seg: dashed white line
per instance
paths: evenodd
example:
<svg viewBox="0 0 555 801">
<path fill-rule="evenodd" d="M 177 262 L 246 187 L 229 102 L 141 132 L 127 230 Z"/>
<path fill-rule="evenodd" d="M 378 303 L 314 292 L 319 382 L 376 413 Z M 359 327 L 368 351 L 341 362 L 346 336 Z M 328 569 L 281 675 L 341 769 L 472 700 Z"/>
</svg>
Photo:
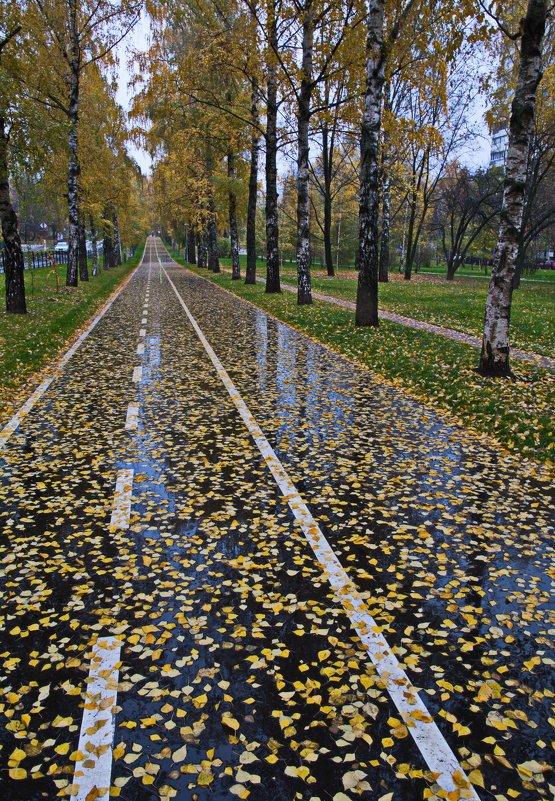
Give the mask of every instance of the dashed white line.
<svg viewBox="0 0 555 801">
<path fill-rule="evenodd" d="M 144 352 L 145 347 L 144 343 L 139 343 L 137 346 L 137 352 L 136 350 L 137 355 L 142 355 Z"/>
<path fill-rule="evenodd" d="M 479 797 L 464 772 L 457 758 L 447 743 L 382 633 L 382 629 L 369 613 L 365 604 L 297 490 L 229 376 L 159 260 L 160 266 L 242 418 L 281 491 L 324 570 L 324 575 L 336 591 L 336 597 L 345 610 L 359 637 L 366 647 L 370 658 L 430 770 L 437 775 L 437 784 L 447 793 L 455 792 L 464 783 L 464 797 L 470 801 L 479 801 Z"/>
<path fill-rule="evenodd" d="M 136 366 L 133 371 L 132 380 L 135 383 L 139 383 L 142 379 L 142 366 Z"/>
<path fill-rule="evenodd" d="M 138 425 L 138 421 L 139 407 L 137 404 L 129 404 L 127 412 L 125 427 L 126 430 L 132 430 L 136 429 Z"/>
<path fill-rule="evenodd" d="M 115 707 L 117 696 L 121 648 L 121 641 L 115 638 L 101 638 L 93 646 L 78 747 L 79 758 L 75 765 L 73 783 L 76 793 L 72 797 L 77 801 L 85 801 L 91 798 L 108 797 L 110 787 L 112 764 L 112 748 L 115 726 Z M 94 793 L 95 787 L 98 792 Z"/>
<path fill-rule="evenodd" d="M 142 328 L 141 328 L 139 332 L 139 337 L 145 337 L 146 335 L 146 329 Z"/>
<path fill-rule="evenodd" d="M 88 336 L 112 305 L 142 264 L 146 250 L 146 243 L 145 249 L 138 265 L 104 305 L 88 327 L 77 339 L 61 358 L 54 368 L 53 374 L 39 385 L 17 412 L 0 431 L 0 449 L 4 446 L 26 416 L 50 386 L 55 379 L 59 377 L 68 362 L 82 343 Z"/>
<path fill-rule="evenodd" d="M 117 475 L 115 492 L 110 525 L 119 528 L 128 528 L 129 524 L 131 508 L 134 470 L 125 468 L 120 470 Z"/>
</svg>

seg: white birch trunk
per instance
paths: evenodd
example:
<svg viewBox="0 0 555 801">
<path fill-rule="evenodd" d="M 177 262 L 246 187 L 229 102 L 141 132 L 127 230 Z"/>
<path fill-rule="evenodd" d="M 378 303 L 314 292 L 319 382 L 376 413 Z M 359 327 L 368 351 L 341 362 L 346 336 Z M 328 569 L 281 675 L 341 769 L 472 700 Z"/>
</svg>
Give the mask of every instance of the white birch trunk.
<svg viewBox="0 0 555 801">
<path fill-rule="evenodd" d="M 478 372 L 484 376 L 511 376 L 509 357 L 510 352 L 509 337 L 510 316 L 514 276 L 518 251 L 524 204 L 525 187 L 530 143 L 533 126 L 537 87 L 542 77 L 541 48 L 547 13 L 547 0 L 529 0 L 526 17 L 521 22 L 521 47 L 517 84 L 511 110 L 508 150 L 499 234 L 486 303 L 483 339 Z"/>
<path fill-rule="evenodd" d="M 378 326 L 378 277 L 379 255 L 379 137 L 381 118 L 381 105 L 384 82 L 385 56 L 383 32 L 384 24 L 384 0 L 370 0 L 368 8 L 368 22 L 365 101 L 360 143 L 361 163 L 361 183 L 359 208 L 358 279 L 355 319 L 355 326 Z"/>
<path fill-rule="evenodd" d="M 312 0 L 305 0 L 303 12 L 302 65 L 302 77 L 298 105 L 298 145 L 297 168 L 297 278 L 298 284 L 297 299 L 298 305 L 308 305 L 312 303 L 310 265 L 311 260 L 310 245 L 309 184 L 309 137 L 310 105 L 313 85 L 312 80 L 313 38 L 314 38 Z"/>
</svg>

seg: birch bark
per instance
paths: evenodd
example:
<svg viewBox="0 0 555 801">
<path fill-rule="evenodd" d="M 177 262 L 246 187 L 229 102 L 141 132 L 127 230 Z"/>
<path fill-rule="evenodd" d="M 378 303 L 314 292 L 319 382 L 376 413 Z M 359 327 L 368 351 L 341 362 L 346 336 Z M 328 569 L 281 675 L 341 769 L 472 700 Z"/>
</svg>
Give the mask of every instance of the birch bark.
<svg viewBox="0 0 555 801">
<path fill-rule="evenodd" d="M 237 220 L 236 205 L 236 197 L 234 189 L 234 182 L 236 175 L 234 161 L 234 153 L 228 152 L 227 158 L 228 178 L 230 182 L 229 197 L 229 215 L 230 237 L 232 268 L 232 280 L 239 280 L 241 276 L 240 273 L 239 248 Z"/>
<path fill-rule="evenodd" d="M 113 207 L 113 228 L 114 234 L 113 238 L 114 246 L 114 266 L 118 266 L 122 264 L 122 251 L 120 234 L 119 229 L 119 222 L 118 218 L 117 209 L 115 205 Z"/>
<path fill-rule="evenodd" d="M 270 62 L 267 67 L 266 152 L 266 162 L 265 166 L 266 180 L 266 250 L 267 254 L 266 293 L 281 293 L 280 283 L 278 209 L 277 174 L 277 114 L 278 110 L 277 97 L 277 71 L 274 59 L 274 53 L 278 51 L 277 30 L 275 15 L 275 3 L 271 3 L 269 10 L 269 40 Z"/>
<path fill-rule="evenodd" d="M 381 116 L 381 104 L 384 82 L 385 54 L 383 30 L 384 24 L 384 0 L 370 0 L 368 7 L 368 29 L 366 51 L 366 75 L 365 98 L 360 144 L 361 164 L 361 182 L 359 212 L 358 273 L 355 326 L 378 326 L 378 251 L 379 231 L 378 227 L 379 207 L 379 136 Z"/>
<path fill-rule="evenodd" d="M 69 43 L 68 66 L 69 74 L 68 120 L 68 138 L 69 152 L 67 185 L 68 213 L 68 259 L 66 277 L 66 286 L 77 286 L 79 238 L 78 189 L 79 164 L 78 157 L 78 119 L 80 76 L 80 62 L 81 58 L 79 42 L 79 34 L 77 20 L 77 0 L 67 0 Z"/>
<path fill-rule="evenodd" d="M 84 222 L 80 219 L 78 226 L 78 253 L 79 275 L 79 279 L 82 281 L 89 281 L 88 270 L 88 266 L 86 242 L 86 232 Z"/>
<path fill-rule="evenodd" d="M 312 0 L 305 0 L 303 18 L 302 57 L 302 74 L 297 113 L 298 125 L 297 186 L 297 279 L 298 283 L 297 298 L 298 305 L 308 305 L 312 304 L 310 265 L 311 260 L 310 245 L 309 186 L 309 139 L 310 105 L 313 86 L 312 77 L 314 26 Z"/>
<path fill-rule="evenodd" d="M 245 284 L 256 284 L 256 215 L 258 188 L 258 170 L 259 140 L 258 129 L 259 122 L 258 103 L 258 89 L 256 84 L 253 80 L 251 99 L 251 118 L 253 126 L 253 131 L 251 139 L 250 160 L 249 189 L 247 213 L 246 236 L 247 262 Z"/>
<path fill-rule="evenodd" d="M 189 230 L 190 232 L 187 238 L 187 262 L 190 264 L 196 264 L 196 252 L 195 243 L 196 235 L 189 224 Z"/>
<path fill-rule="evenodd" d="M 91 271 L 93 276 L 98 275 L 98 253 L 97 232 L 96 227 L 93 216 L 91 214 L 89 220 L 92 248 L 92 260 Z"/>
<path fill-rule="evenodd" d="M 4 264 L 6 295 L 6 313 L 25 314 L 27 310 L 26 305 L 24 281 L 24 260 L 18 226 L 17 216 L 11 202 L 8 166 L 8 136 L 5 129 L 5 117 L 0 114 L 0 215 L 4 248 Z"/>
<path fill-rule="evenodd" d="M 213 196 L 211 192 L 208 202 L 209 217 L 208 218 L 208 269 L 213 272 L 218 273 L 220 272 L 220 267 L 218 255 L 217 229 L 215 208 Z"/>
<path fill-rule="evenodd" d="M 528 0 L 526 17 L 521 22 L 521 44 L 517 84 L 511 110 L 507 159 L 499 233 L 486 304 L 481 354 L 478 371 L 482 376 L 511 376 L 509 334 L 513 281 L 519 244 L 523 213 L 526 178 L 530 144 L 534 120 L 536 94 L 542 75 L 541 49 L 547 15 L 547 0 Z"/>
</svg>

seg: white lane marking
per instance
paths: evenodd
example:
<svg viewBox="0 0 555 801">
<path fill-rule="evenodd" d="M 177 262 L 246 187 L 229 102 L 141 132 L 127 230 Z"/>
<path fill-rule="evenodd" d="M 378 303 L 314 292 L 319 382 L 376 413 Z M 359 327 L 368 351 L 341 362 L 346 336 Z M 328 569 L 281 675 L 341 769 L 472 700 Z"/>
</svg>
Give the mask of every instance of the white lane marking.
<svg viewBox="0 0 555 801">
<path fill-rule="evenodd" d="M 297 490 L 259 426 L 168 275 L 164 268 L 164 273 L 250 433 L 295 517 L 299 522 L 316 557 L 324 569 L 324 575 L 336 591 L 337 598 L 344 608 L 359 637 L 366 647 L 370 658 L 430 770 L 437 775 L 437 784 L 447 793 L 455 791 L 461 785 L 454 782 L 454 776 L 467 783 L 465 798 L 471 801 L 479 801 L 479 797 L 464 772 L 457 758 L 442 735 L 425 705 L 395 656 L 382 633 L 382 629 L 369 613 L 365 604 Z"/>
<path fill-rule="evenodd" d="M 142 328 L 141 328 L 139 332 L 139 337 L 145 337 L 146 335 L 146 329 Z"/>
<path fill-rule="evenodd" d="M 111 779 L 112 761 L 112 749 L 115 727 L 115 718 L 114 707 L 116 703 L 121 649 L 121 641 L 115 638 L 101 638 L 94 644 L 87 684 L 78 748 L 80 756 L 75 765 L 73 784 L 78 788 L 76 794 L 71 797 L 77 801 L 84 801 L 91 797 L 108 797 Z M 100 795 L 90 795 L 95 788 L 100 791 Z"/>
<path fill-rule="evenodd" d="M 135 384 L 136 383 L 140 382 L 142 378 L 142 366 L 138 366 L 134 368 L 133 373 L 132 380 Z"/>
<path fill-rule="evenodd" d="M 63 369 L 79 347 L 106 313 L 134 275 L 142 265 L 146 250 L 146 243 L 145 249 L 138 265 L 102 307 L 91 323 L 59 360 L 53 370 L 53 374 L 37 387 L 18 411 L 8 422 L 0 432 L 0 449 L 4 446 L 22 421 L 49 387 L 53 381 L 61 375 Z"/>
<path fill-rule="evenodd" d="M 141 324 L 144 325 L 147 323 L 147 317 L 143 317 L 141 321 Z"/>
<path fill-rule="evenodd" d="M 129 528 L 129 523 L 131 510 L 133 481 L 134 473 L 134 469 L 121 469 L 117 475 L 115 493 L 111 517 L 110 522 L 110 526 L 114 526 L 120 528 Z"/>
<path fill-rule="evenodd" d="M 137 352 L 136 350 L 137 355 L 142 355 L 144 352 L 145 347 L 144 343 L 139 343 L 137 347 Z"/>
<path fill-rule="evenodd" d="M 138 424 L 139 406 L 136 404 L 129 404 L 127 412 L 125 427 L 126 430 L 132 430 L 137 429 Z"/>
</svg>

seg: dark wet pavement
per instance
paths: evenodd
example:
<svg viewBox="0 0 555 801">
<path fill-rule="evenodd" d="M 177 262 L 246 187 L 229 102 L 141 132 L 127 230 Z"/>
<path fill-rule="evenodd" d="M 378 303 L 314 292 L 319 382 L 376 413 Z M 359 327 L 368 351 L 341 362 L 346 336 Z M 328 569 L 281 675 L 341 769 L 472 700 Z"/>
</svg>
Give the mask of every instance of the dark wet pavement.
<svg viewBox="0 0 555 801">
<path fill-rule="evenodd" d="M 2 452 L 2 581 L 0 794 L 15 801 L 70 796 L 92 645 L 98 636 L 112 634 L 122 639 L 111 794 L 122 799 L 326 799 L 362 798 L 404 801 L 433 796 L 437 787 L 302 533 L 163 273 L 150 244 L 142 266 Z M 553 484 L 547 468 L 505 457 L 359 369 L 258 310 L 179 268 L 165 257 L 164 266 L 390 643 L 481 798 L 530 800 L 553 797 L 554 700 L 553 539 Z M 134 469 L 131 518 L 127 529 L 109 527 L 118 471 Z M 138 430 L 124 430 L 129 403 L 139 404 Z M 150 273 L 150 300 L 143 324 L 143 302 Z M 142 380 L 131 381 L 136 366 L 142 366 Z"/>
</svg>

